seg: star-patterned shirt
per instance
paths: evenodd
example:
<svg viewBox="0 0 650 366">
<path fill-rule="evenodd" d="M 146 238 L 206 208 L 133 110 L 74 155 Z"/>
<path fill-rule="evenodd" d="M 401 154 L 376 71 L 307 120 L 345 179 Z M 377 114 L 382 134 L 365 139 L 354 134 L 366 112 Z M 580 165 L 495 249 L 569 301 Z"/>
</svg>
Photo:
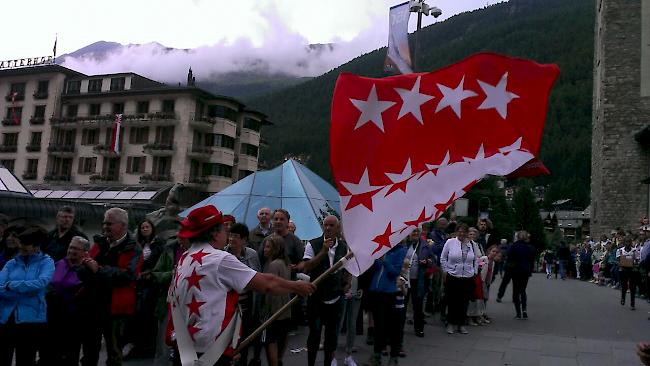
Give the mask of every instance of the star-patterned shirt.
<svg viewBox="0 0 650 366">
<path fill-rule="evenodd" d="M 237 293 L 243 291 L 257 272 L 244 265 L 234 256 L 224 251 L 215 249 L 207 243 L 194 245 L 181 257 L 170 288 L 169 300 L 174 308 L 179 308 L 190 336 L 194 341 L 195 352 L 202 353 L 207 351 L 231 319 L 237 304 Z"/>
</svg>

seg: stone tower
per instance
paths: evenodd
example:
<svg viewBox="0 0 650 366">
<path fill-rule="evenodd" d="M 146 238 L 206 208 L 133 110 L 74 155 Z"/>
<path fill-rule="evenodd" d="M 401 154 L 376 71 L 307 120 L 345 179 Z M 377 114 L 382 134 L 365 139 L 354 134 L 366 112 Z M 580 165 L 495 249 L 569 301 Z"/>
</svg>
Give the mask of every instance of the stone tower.
<svg viewBox="0 0 650 366">
<path fill-rule="evenodd" d="M 639 218 L 650 213 L 650 190 L 646 180 L 650 174 L 650 0 L 595 0 L 596 12 L 593 107 L 592 126 L 591 236 L 597 237 L 617 227 L 635 230 L 639 225 Z"/>
</svg>

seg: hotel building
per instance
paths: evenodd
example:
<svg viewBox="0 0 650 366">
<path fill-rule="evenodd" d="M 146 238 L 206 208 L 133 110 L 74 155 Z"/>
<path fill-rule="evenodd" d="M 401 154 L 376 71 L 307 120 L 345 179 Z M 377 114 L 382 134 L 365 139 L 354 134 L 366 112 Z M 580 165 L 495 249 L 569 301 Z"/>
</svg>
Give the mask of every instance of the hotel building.
<svg viewBox="0 0 650 366">
<path fill-rule="evenodd" d="M 0 130 L 0 163 L 16 174 L 29 188 L 62 187 L 69 190 L 82 185 L 121 186 L 167 186 L 179 182 L 203 192 L 217 192 L 257 170 L 261 127 L 271 124 L 262 113 L 246 109 L 245 105 L 230 97 L 218 96 L 194 86 L 191 69 L 185 86 L 170 86 L 133 73 L 124 73 L 89 76 L 58 65 L 51 64 L 29 67 L 0 70 L 0 112 L 4 113 Z M 118 113 L 122 115 L 119 153 L 112 152 L 111 148 Z"/>
</svg>

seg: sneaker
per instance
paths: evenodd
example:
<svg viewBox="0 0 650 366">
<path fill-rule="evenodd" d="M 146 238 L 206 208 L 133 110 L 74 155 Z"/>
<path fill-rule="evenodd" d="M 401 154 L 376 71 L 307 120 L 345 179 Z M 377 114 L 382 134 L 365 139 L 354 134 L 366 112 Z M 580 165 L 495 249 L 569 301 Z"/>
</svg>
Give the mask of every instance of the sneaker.
<svg viewBox="0 0 650 366">
<path fill-rule="evenodd" d="M 468 325 L 473 326 L 478 326 L 479 324 L 478 322 L 473 319 L 470 319 L 468 323 Z"/>
<path fill-rule="evenodd" d="M 636 310 L 635 306 L 633 305 L 631 305 L 630 310 Z"/>
<path fill-rule="evenodd" d="M 454 334 L 455 332 L 454 328 L 450 325 L 449 324 L 446 328 L 446 332 L 449 334 Z"/>
<path fill-rule="evenodd" d="M 415 331 L 415 335 L 418 337 L 423 338 L 424 336 L 424 332 L 420 330 L 416 330 L 418 331 Z"/>
<path fill-rule="evenodd" d="M 526 311 L 523 311 L 522 315 L 523 319 L 528 319 L 528 315 Z"/>
<path fill-rule="evenodd" d="M 502 301 L 502 299 L 501 298 L 497 298 L 496 301 L 496 302 L 501 303 Z"/>
<path fill-rule="evenodd" d="M 519 320 L 523 319 L 522 318 L 521 314 L 516 314 L 515 319 Z"/>
<path fill-rule="evenodd" d="M 399 354 L 398 352 L 399 357 L 404 358 L 406 357 L 406 354 L 404 350 L 402 349 L 400 349 Z"/>
<path fill-rule="evenodd" d="M 125 355 L 130 356 L 131 351 L 134 349 L 134 345 L 131 343 L 129 343 L 125 345 L 122 350 L 122 355 Z M 131 357 L 127 357 L 127 359 L 129 358 Z"/>
<path fill-rule="evenodd" d="M 347 366 L 357 366 L 356 362 L 354 360 L 351 355 L 348 355 L 344 360 L 344 365 Z"/>
<path fill-rule="evenodd" d="M 458 332 L 462 334 L 468 334 L 468 333 L 467 329 L 463 326 L 459 326 L 458 328 Z"/>
</svg>

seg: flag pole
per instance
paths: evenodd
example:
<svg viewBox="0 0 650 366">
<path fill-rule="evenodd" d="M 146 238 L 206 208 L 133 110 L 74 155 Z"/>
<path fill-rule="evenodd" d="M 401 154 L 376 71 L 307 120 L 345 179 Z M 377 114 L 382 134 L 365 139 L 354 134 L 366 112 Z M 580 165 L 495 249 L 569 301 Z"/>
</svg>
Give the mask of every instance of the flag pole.
<svg viewBox="0 0 650 366">
<path fill-rule="evenodd" d="M 239 353 L 244 349 L 265 329 L 296 302 L 301 296 L 294 296 L 293 298 L 275 313 L 244 340 L 239 345 L 235 351 L 235 355 Z M 354 257 L 354 253 L 349 252 L 345 257 L 341 259 L 313 281 L 311 282 L 316 286 L 330 275 L 339 270 L 347 263 L 347 261 Z"/>
</svg>

